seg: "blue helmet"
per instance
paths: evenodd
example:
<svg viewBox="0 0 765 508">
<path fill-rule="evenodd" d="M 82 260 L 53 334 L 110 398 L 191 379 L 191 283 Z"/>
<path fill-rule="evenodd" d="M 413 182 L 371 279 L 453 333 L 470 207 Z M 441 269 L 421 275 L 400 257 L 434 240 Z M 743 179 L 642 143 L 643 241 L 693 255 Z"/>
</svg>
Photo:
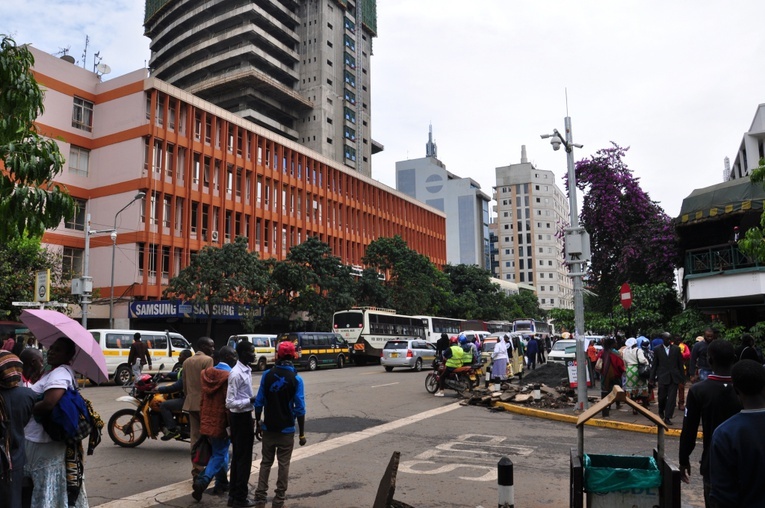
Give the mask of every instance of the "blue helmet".
<svg viewBox="0 0 765 508">
<path fill-rule="evenodd" d="M 460 334 L 458 339 L 460 344 L 463 345 L 467 343 L 467 338 L 464 334 Z"/>
</svg>

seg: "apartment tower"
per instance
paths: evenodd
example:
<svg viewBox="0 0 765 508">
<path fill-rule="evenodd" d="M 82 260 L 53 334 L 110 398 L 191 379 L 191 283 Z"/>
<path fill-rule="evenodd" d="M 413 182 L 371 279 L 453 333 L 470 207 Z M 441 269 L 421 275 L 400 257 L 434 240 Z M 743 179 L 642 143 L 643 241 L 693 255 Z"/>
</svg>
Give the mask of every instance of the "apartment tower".
<svg viewBox="0 0 765 508">
<path fill-rule="evenodd" d="M 145 35 L 151 39 L 151 75 L 287 138 L 367 176 L 371 176 L 371 155 L 383 149 L 371 140 L 370 101 L 370 57 L 372 53 L 372 38 L 376 36 L 376 0 L 213 0 L 202 3 L 189 0 L 146 0 Z"/>
<path fill-rule="evenodd" d="M 521 163 L 496 168 L 496 182 L 498 258 L 497 278 L 521 284 L 527 284 L 535 287 L 541 308 L 548 310 L 554 308 L 573 308 L 573 296 L 572 283 L 563 259 L 563 241 L 559 233 L 568 222 L 568 205 L 566 197 L 556 184 L 553 172 L 539 169 L 527 160 L 525 146 L 522 146 Z"/>
</svg>

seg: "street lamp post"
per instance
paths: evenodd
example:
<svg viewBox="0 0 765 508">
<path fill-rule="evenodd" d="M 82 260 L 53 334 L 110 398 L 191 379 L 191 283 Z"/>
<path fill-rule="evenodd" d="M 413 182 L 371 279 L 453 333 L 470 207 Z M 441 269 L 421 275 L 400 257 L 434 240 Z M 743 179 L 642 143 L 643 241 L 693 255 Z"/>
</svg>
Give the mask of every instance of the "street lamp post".
<svg viewBox="0 0 765 508">
<path fill-rule="evenodd" d="M 135 195 L 133 199 L 122 208 L 115 214 L 113 228 L 111 234 L 112 246 L 111 269 L 110 291 L 109 324 L 110 328 L 114 329 L 114 317 L 113 313 L 114 309 L 114 285 L 115 258 L 117 234 L 117 221 L 119 214 L 125 210 L 136 201 L 145 197 L 146 193 L 141 191 Z"/>
<path fill-rule="evenodd" d="M 569 265 L 569 275 L 573 280 L 574 301 L 577 377 L 577 411 L 584 411 L 587 406 L 587 368 L 584 344 L 585 334 L 583 291 L 584 264 L 589 258 L 589 238 L 584 228 L 579 226 L 575 172 L 573 148 L 582 148 L 582 144 L 574 144 L 572 138 L 571 119 L 567 116 L 565 120 L 565 141 L 556 128 L 552 134 L 541 134 L 542 139 L 550 138 L 550 142 L 554 150 L 558 150 L 562 144 L 567 154 L 567 159 L 570 217 L 570 227 L 565 229 L 566 237 L 566 260 Z"/>
</svg>

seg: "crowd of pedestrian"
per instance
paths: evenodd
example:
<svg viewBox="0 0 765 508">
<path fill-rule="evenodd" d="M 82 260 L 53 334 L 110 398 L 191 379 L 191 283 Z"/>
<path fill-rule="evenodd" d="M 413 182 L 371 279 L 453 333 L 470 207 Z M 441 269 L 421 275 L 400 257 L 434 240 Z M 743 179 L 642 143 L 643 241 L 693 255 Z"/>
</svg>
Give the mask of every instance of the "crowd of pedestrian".
<svg viewBox="0 0 765 508">
<path fill-rule="evenodd" d="M 765 498 L 765 484 L 759 480 L 765 473 L 765 446 L 760 434 L 765 422 L 765 368 L 762 354 L 751 335 L 744 334 L 738 347 L 726 340 L 719 340 L 715 331 L 709 328 L 689 346 L 679 337 L 674 337 L 668 332 L 651 333 L 652 338 L 642 336 L 635 338 L 605 337 L 600 352 L 591 342 L 587 351 L 589 365 L 599 378 L 602 396 L 606 395 L 617 385 L 623 387 L 630 397 L 647 407 L 656 401 L 658 414 L 667 426 L 672 426 L 676 409 L 683 415 L 679 449 L 679 461 L 682 481 L 689 484 L 691 473 L 690 457 L 695 447 L 699 425 L 703 431 L 702 451 L 699 470 L 702 477 L 705 505 L 709 508 L 731 508 L 741 506 L 762 506 Z M 602 416 L 610 416 L 606 408 Z"/>
</svg>

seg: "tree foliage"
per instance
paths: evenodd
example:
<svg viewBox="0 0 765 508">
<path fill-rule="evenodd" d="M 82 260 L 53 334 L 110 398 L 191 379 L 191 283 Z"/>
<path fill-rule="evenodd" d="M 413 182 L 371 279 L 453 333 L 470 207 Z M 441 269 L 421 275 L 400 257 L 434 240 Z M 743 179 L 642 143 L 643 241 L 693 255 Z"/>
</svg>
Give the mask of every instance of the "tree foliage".
<svg viewBox="0 0 765 508">
<path fill-rule="evenodd" d="M 293 328 L 304 328 L 308 322 L 315 330 L 327 330 L 331 328 L 332 315 L 335 311 L 353 306 L 352 285 L 353 281 L 348 267 L 343 265 L 337 256 L 332 255 L 329 245 L 320 241 L 317 237 L 308 237 L 305 242 L 291 248 L 284 261 L 270 262 L 270 290 L 266 312 L 272 317 L 291 321 Z"/>
<path fill-rule="evenodd" d="M 759 262 L 765 262 L 765 211 L 762 212 L 760 220 L 760 226 L 751 228 L 746 231 L 743 238 L 738 241 L 738 248 L 747 256 Z M 761 158 L 759 162 L 759 167 L 754 169 L 751 174 L 750 179 L 752 183 L 759 183 L 765 185 L 765 158 Z"/>
<path fill-rule="evenodd" d="M 247 239 L 243 237 L 237 237 L 233 243 L 226 244 L 222 247 L 207 246 L 193 256 L 189 265 L 181 270 L 178 275 L 170 280 L 168 286 L 164 291 L 164 297 L 188 302 L 207 308 L 207 328 L 206 335 L 210 336 L 212 332 L 212 306 L 224 304 L 255 305 L 260 304 L 260 296 L 265 292 L 267 279 L 264 265 L 255 252 L 248 252 Z"/>
<path fill-rule="evenodd" d="M 677 242 L 671 220 L 657 204 L 640 187 L 639 182 L 623 160 L 628 150 L 613 143 L 612 147 L 599 150 L 590 158 L 579 161 L 576 166 L 577 185 L 584 193 L 581 217 L 581 222 L 590 235 L 592 256 L 587 280 L 598 297 L 594 302 L 594 309 L 608 314 L 621 283 L 640 284 L 672 284 L 674 280 L 674 268 L 677 258 Z"/>
<path fill-rule="evenodd" d="M 387 280 L 383 284 L 388 290 L 393 308 L 400 314 L 417 315 L 443 315 L 450 292 L 447 277 L 426 257 L 409 248 L 401 236 L 397 235 L 392 238 L 381 237 L 370 243 L 362 261 L 377 272 L 388 274 Z"/>
<path fill-rule="evenodd" d="M 37 272 L 50 269 L 51 300 L 62 303 L 76 303 L 76 297 L 70 294 L 68 283 L 72 275 L 61 273 L 61 256 L 42 247 L 39 238 L 24 238 L 18 237 L 0 245 L 0 310 L 0 319 L 17 320 L 22 308 L 12 306 L 12 302 L 33 302 L 35 297 L 34 292 Z"/>
<path fill-rule="evenodd" d="M 37 133 L 34 121 L 43 111 L 43 94 L 31 71 L 35 61 L 27 46 L 19 46 L 9 37 L 0 34 L 0 159 L 5 169 L 0 172 L 0 218 L 0 244 L 12 238 L 26 236 L 41 236 L 46 229 L 58 226 L 62 219 L 69 218 L 74 214 L 74 201 L 63 187 L 52 181 L 62 171 L 65 161 L 56 142 L 42 137 Z"/>
</svg>

